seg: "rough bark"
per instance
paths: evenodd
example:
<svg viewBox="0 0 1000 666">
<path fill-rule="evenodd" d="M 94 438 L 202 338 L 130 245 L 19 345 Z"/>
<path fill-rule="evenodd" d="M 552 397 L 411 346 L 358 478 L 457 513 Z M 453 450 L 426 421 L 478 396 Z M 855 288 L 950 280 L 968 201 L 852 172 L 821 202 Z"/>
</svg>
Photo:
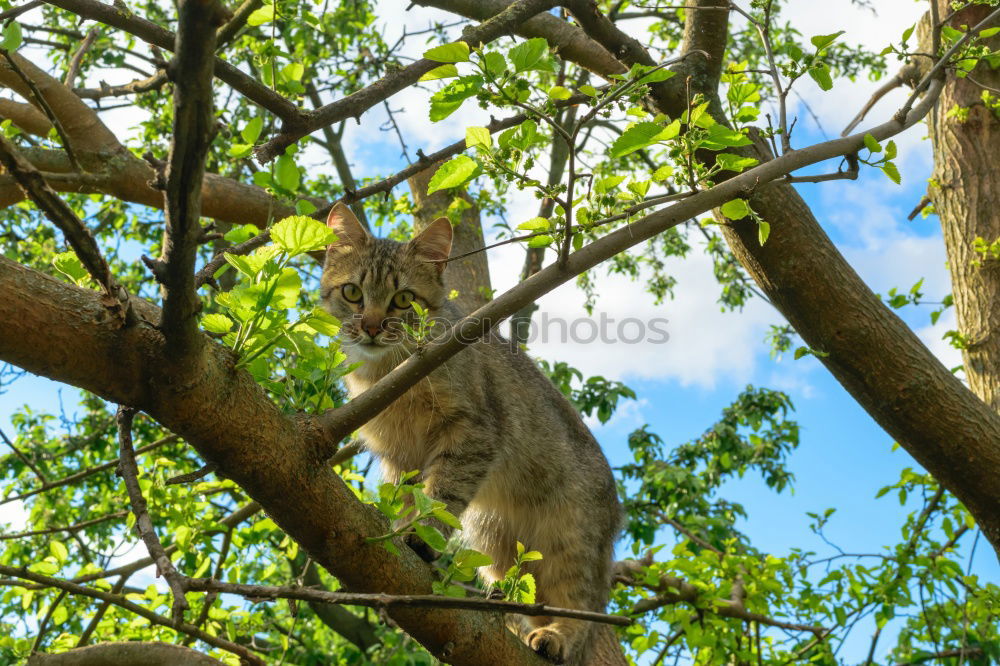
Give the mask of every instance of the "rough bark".
<svg viewBox="0 0 1000 666">
<path fill-rule="evenodd" d="M 985 87 L 1000 88 L 1000 72 L 981 62 L 966 78 L 959 78 L 949 71 L 937 112 L 932 116 L 930 134 L 934 149 L 934 183 L 929 190 L 929 196 L 940 219 L 947 254 L 959 332 L 968 339 L 968 346 L 963 350 L 964 370 L 970 389 L 995 410 L 1000 410 L 1000 260 L 983 258 L 974 251 L 974 242 L 979 238 L 990 244 L 1000 239 L 1000 184 L 997 179 L 997 159 L 1000 154 L 1000 120 L 996 110 L 988 109 L 981 98 Z M 993 8 L 977 5 L 957 13 L 948 22 L 954 27 L 978 24 Z M 941 17 L 950 13 L 948 0 L 937 0 Z M 923 51 L 932 51 L 929 36 L 920 46 Z M 967 109 L 967 116 L 948 113 L 954 109 Z M 987 42 L 996 50 L 1000 39 L 994 38 Z"/>
<path fill-rule="evenodd" d="M 191 666 L 222 666 L 223 662 L 192 649 L 172 644 L 153 642 L 111 642 L 77 649 L 55 654 L 35 654 L 28 659 L 27 666 L 133 666 L 138 663 L 147 666 L 175 666 L 182 663 Z"/>
<path fill-rule="evenodd" d="M 439 217 L 447 216 L 447 210 L 454 197 L 460 198 L 470 205 L 460 213 L 458 222 L 453 225 L 454 237 L 451 255 L 456 256 L 483 248 L 484 239 L 479 210 L 465 190 L 440 190 L 432 194 L 427 194 L 428 183 L 440 164 L 434 165 L 410 177 L 408 183 L 415 203 L 414 220 L 416 230 L 421 231 L 431 222 Z M 447 264 L 447 278 L 449 287 L 458 291 L 456 302 L 463 312 L 472 312 L 488 302 L 493 295 L 486 252 L 479 252 Z"/>
</svg>

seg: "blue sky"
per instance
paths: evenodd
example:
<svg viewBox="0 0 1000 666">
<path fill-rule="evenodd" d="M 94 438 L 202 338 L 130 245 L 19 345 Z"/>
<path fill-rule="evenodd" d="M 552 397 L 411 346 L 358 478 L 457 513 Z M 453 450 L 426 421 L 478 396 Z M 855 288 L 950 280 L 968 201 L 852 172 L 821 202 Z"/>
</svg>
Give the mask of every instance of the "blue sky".
<svg viewBox="0 0 1000 666">
<path fill-rule="evenodd" d="M 754 301 L 741 313 L 720 313 L 709 263 L 696 250 L 688 260 L 671 264 L 679 279 L 676 299 L 657 307 L 639 286 L 621 278 L 600 277 L 597 311 L 614 317 L 667 318 L 670 340 L 665 344 L 536 345 L 532 350 L 547 360 L 568 360 L 587 375 L 601 374 L 623 380 L 638 392 L 639 400 L 625 404 L 609 424 L 594 429 L 613 466 L 629 460 L 626 437 L 636 427 L 647 424 L 670 444 L 698 437 L 747 384 L 784 390 L 791 396 L 802 431 L 801 444 L 788 461 L 796 477 L 794 491 L 776 496 L 754 477 L 729 484 L 722 495 L 745 504 L 751 516 L 742 526 L 759 548 L 780 555 L 795 545 L 829 554 L 831 549 L 809 531 L 807 513 L 837 507 L 826 534 L 846 550 L 873 552 L 898 540 L 901 520 L 915 505 L 902 507 L 890 496 L 874 502 L 876 490 L 897 480 L 901 469 L 916 464 L 904 451 L 891 452 L 892 441 L 813 358 L 772 360 L 762 337 L 770 324 L 782 321 L 768 305 Z M 878 171 L 865 169 L 859 181 L 798 186 L 827 232 L 873 289 L 884 294 L 891 286 L 906 289 L 923 277 L 928 300 L 938 300 L 949 291 L 940 231 L 935 217 L 906 222 L 906 215 L 922 197 L 930 170 L 929 149 L 922 124 L 898 139 L 903 185 L 896 186 Z M 836 0 L 837 9 L 817 14 L 813 0 L 789 2 L 789 14 L 805 35 L 844 29 L 846 40 L 880 46 L 895 37 L 919 15 L 919 7 L 909 0 L 884 0 L 877 19 L 851 8 L 847 0 Z M 821 119 L 823 131 L 803 115 L 793 140 L 801 147 L 837 134 L 877 84 L 840 82 L 834 92 L 823 94 L 807 79 L 799 92 Z M 412 149 L 421 145 L 427 153 L 462 136 L 466 125 L 483 124 L 483 113 L 467 108 L 434 127 L 426 120 L 427 92 L 405 91 L 391 102 L 403 110 L 398 118 Z M 377 107 L 359 128 L 349 126 L 345 144 L 357 177 L 388 173 L 402 166 L 393 134 L 377 131 L 385 114 Z M 23 403 L 58 413 L 58 384 L 27 376 L 0 394 L 0 427 L 10 433 L 9 415 Z M 901 315 L 950 368 L 960 362 L 956 353 L 941 341 L 941 334 L 954 324 L 949 315 L 932 329 L 928 307 L 903 310 Z M 507 288 L 515 282 L 524 250 L 511 246 L 489 253 L 495 288 Z M 541 300 L 542 311 L 568 319 L 584 315 L 582 294 L 570 284 Z M 993 581 L 1000 580 L 1000 567 L 988 547 L 981 546 L 973 569 Z M 508 215 L 515 224 L 536 214 L 532 196 L 513 199 Z M 899 106 L 899 95 L 886 98 L 870 115 L 870 124 L 881 122 Z M 845 657 L 862 660 L 867 649 L 866 627 L 845 648 Z M 407 15 L 407 25 L 417 29 L 432 13 L 417 7 Z M 319 152 L 309 151 L 304 160 L 317 169 L 330 169 Z M 133 125 L 136 118 L 108 116 L 115 128 Z M 67 409 L 73 410 L 74 390 L 64 387 Z M 0 520 L 17 520 L 16 514 L 0 512 Z"/>
</svg>

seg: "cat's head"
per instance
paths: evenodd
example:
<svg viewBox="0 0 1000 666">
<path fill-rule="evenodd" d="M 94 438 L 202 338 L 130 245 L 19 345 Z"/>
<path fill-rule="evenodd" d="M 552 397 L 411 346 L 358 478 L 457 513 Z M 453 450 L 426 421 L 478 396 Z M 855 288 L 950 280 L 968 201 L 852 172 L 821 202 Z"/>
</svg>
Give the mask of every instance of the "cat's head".
<svg viewBox="0 0 1000 666">
<path fill-rule="evenodd" d="M 452 242 L 452 227 L 447 218 L 438 218 L 407 244 L 376 237 L 369 233 L 345 204 L 337 203 L 328 214 L 327 223 L 338 239 L 328 247 L 321 283 L 321 297 L 324 307 L 342 322 L 342 343 L 361 358 L 374 360 L 385 355 L 388 350 L 408 345 L 404 324 L 414 327 L 420 319 L 411 304 L 416 301 L 432 318 L 445 302 L 447 293 L 442 279 Z"/>
</svg>

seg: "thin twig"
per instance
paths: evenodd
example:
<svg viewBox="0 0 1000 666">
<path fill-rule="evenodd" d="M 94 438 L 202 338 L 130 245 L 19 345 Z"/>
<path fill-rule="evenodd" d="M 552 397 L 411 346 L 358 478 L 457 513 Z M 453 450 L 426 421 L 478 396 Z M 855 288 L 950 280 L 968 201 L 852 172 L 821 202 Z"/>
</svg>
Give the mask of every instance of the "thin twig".
<svg viewBox="0 0 1000 666">
<path fill-rule="evenodd" d="M 125 517 L 129 511 L 119 511 L 71 525 L 55 527 L 37 530 L 27 531 L 11 534 L 0 534 L 0 540 L 7 540 L 18 539 L 61 532 L 76 532 L 90 526 Z"/>
<path fill-rule="evenodd" d="M 75 82 L 79 74 L 83 59 L 86 53 L 91 47 L 100 33 L 100 29 L 95 25 L 87 33 L 82 42 L 71 58 L 68 67 L 66 75 L 64 79 L 64 85 L 70 88 L 75 87 Z"/>
<path fill-rule="evenodd" d="M 175 622 L 179 623 L 183 622 L 183 614 L 189 607 L 185 594 L 186 590 L 185 579 L 174 567 L 155 532 L 138 480 L 138 468 L 133 447 L 131 430 L 135 412 L 132 408 L 120 406 L 117 413 L 120 460 L 119 472 L 125 483 L 131 506 L 136 519 L 136 528 L 150 555 L 156 564 L 158 573 L 166 579 L 173 595 L 172 616 Z"/>
<path fill-rule="evenodd" d="M 47 481 L 46 477 L 39 467 L 24 453 L 18 449 L 12 441 L 8 437 L 2 429 L 0 429 L 0 437 L 10 449 L 14 452 L 15 456 L 23 462 L 38 478 L 44 485 Z"/>
<path fill-rule="evenodd" d="M 274 599 L 279 598 L 386 609 L 392 607 L 425 607 L 461 609 L 512 613 L 531 616 L 552 616 L 565 617 L 619 626 L 629 626 L 634 622 L 628 617 L 582 610 L 551 607 L 540 603 L 526 604 L 502 600 L 448 597 L 439 595 L 395 595 L 375 593 L 361 593 L 333 592 L 297 586 L 270 586 L 227 583 L 208 578 L 188 580 L 190 589 L 235 594 L 252 599 Z"/>
<path fill-rule="evenodd" d="M 201 479 L 217 470 L 217 466 L 213 463 L 207 463 L 195 471 L 175 476 L 166 480 L 165 485 L 174 485 L 188 483 Z"/>
</svg>

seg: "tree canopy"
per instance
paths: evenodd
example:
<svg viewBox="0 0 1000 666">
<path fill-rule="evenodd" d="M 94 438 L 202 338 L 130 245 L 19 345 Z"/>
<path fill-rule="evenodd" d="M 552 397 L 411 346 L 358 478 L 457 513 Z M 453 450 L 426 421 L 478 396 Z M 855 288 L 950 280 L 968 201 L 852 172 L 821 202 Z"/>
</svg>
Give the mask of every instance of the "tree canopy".
<svg viewBox="0 0 1000 666">
<path fill-rule="evenodd" d="M 800 432 L 789 392 L 749 385 L 692 441 L 669 441 L 646 425 L 628 436 L 629 459 L 614 461 L 627 516 L 609 609 L 584 617 L 614 627 L 626 656 L 634 664 L 842 664 L 841 648 L 874 618 L 867 664 L 984 664 L 1000 661 L 1000 587 L 966 569 L 964 548 L 1000 550 L 1000 221 L 995 161 L 1000 145 L 999 0 L 929 0 L 924 18 L 874 52 L 856 44 L 832 16 L 829 34 L 804 34 L 786 15 L 793 1 L 415 0 L 436 19 L 399 30 L 404 2 L 271 0 L 104 3 L 97 0 L 0 1 L 0 119 L 0 391 L 16 392 L 25 372 L 80 389 L 76 417 L 28 404 L 11 415 L 0 464 L 4 505 L 22 507 L 27 526 L 0 533 L 0 659 L 5 663 L 544 664 L 503 625 L 503 613 L 581 614 L 536 603 L 534 581 L 520 566 L 545 555 L 522 543 L 498 595 L 485 596 L 474 574 L 489 558 L 443 537 L 428 521 L 458 522 L 414 483 L 383 484 L 351 433 L 493 326 L 525 345 L 538 298 L 573 280 L 592 309 L 605 273 L 628 276 L 641 297 L 668 308 L 678 280 L 673 268 L 704 252 L 712 263 L 720 307 L 738 313 L 756 299 L 771 304 L 785 320 L 767 338 L 776 355 L 816 358 L 913 460 L 877 501 L 920 499 L 885 549 L 872 553 L 771 552 L 740 529 L 754 508 L 727 497 L 727 483 L 749 475 L 779 494 L 794 485 L 787 458 L 808 437 Z M 447 272 L 453 298 L 471 314 L 360 397 L 347 401 L 340 380 L 351 369 L 338 345 L 339 322 L 317 305 L 323 250 L 334 238 L 322 221 L 337 201 L 345 202 L 375 234 L 405 240 L 441 214 L 452 220 L 456 241 Z M 901 179 L 894 136 L 926 129 L 936 164 L 919 212 L 940 217 L 952 284 L 929 317 L 953 308 L 958 322 L 948 337 L 964 358 L 961 369 L 946 368 L 894 311 L 928 302 L 918 284 L 875 295 L 828 237 L 797 189 L 832 180 Z M 795 87 L 809 80 L 831 96 L 862 78 L 886 82 L 841 137 L 805 143 Z M 625 384 L 548 357 L 538 364 L 584 416 L 603 424 L 638 393 Z M 398 139 L 400 153 L 361 173 L 350 152 L 353 137 L 375 125 Z M 486 248 L 518 247 L 524 261 L 516 287 L 495 292 Z M 477 118 L 438 151 L 421 144 L 455 117 Z M 402 543 L 411 530 L 445 555 L 430 566 Z M 511 201 L 526 192 L 537 201 L 537 215 L 508 215 Z M 899 109 L 878 104 L 887 91 L 908 89 Z M 821 539 L 834 510 L 810 515 Z"/>
</svg>

